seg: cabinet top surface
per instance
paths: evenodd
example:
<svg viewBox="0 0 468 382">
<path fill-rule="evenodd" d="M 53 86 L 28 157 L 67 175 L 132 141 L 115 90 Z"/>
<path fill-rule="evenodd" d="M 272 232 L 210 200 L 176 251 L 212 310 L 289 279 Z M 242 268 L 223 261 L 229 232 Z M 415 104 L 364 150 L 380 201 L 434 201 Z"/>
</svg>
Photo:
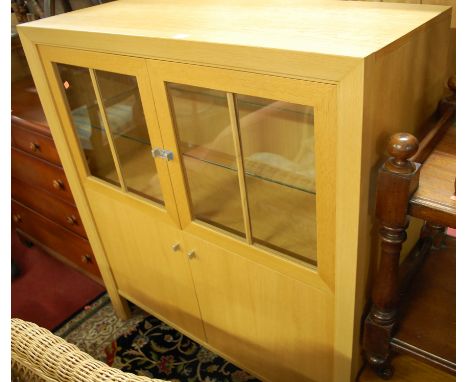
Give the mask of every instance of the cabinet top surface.
<svg viewBox="0 0 468 382">
<path fill-rule="evenodd" d="M 119 35 L 146 37 L 158 39 L 212 43 L 216 44 L 255 47 L 359 58 L 367 56 L 389 45 L 443 13 L 449 17 L 449 7 L 428 5 L 369 2 L 310 0 L 292 0 L 287 2 L 276 0 L 199 0 L 195 3 L 191 0 L 121 0 L 24 24 L 23 28 L 41 28 L 114 35 L 117 40 Z M 54 34 L 50 34 L 50 43 L 53 43 Z"/>
</svg>

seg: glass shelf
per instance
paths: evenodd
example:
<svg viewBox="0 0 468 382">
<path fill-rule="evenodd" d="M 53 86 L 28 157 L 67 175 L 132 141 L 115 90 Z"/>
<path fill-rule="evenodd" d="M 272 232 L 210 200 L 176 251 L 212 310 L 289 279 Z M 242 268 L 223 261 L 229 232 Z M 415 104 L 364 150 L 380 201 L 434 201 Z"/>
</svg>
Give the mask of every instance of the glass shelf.
<svg viewBox="0 0 468 382">
<path fill-rule="evenodd" d="M 101 116 L 99 114 L 99 124 L 90 123 L 88 107 L 82 106 L 70 111 L 76 127 L 78 136 L 84 140 L 91 134 L 92 129 L 98 130 L 104 135 L 106 130 L 102 127 L 103 125 Z M 124 128 L 122 127 L 116 129 L 121 131 L 118 135 L 122 138 L 136 141 L 137 142 L 151 147 L 149 139 L 127 135 Z M 120 115 L 112 111 L 112 107 L 108 108 L 107 107 L 109 124 L 114 126 L 119 125 L 123 126 L 122 120 L 119 121 Z M 97 103 L 89 107 L 95 108 L 95 112 L 98 113 L 98 106 Z M 126 123 L 128 123 L 132 120 L 128 117 L 131 113 L 127 113 Z"/>
<path fill-rule="evenodd" d="M 232 161 L 229 162 L 225 161 L 216 161 L 209 156 L 206 156 L 202 158 L 192 154 L 186 151 L 183 155 L 191 158 L 192 159 L 197 160 L 216 166 L 232 171 L 236 173 L 238 171 L 235 165 L 235 158 L 232 158 Z M 244 171 L 245 174 L 262 180 L 275 183 L 282 186 L 292 188 L 304 192 L 315 195 L 316 193 L 315 191 L 288 183 L 282 182 L 276 179 L 266 177 L 254 172 L 248 171 Z M 213 155 L 216 156 L 216 154 Z"/>
</svg>

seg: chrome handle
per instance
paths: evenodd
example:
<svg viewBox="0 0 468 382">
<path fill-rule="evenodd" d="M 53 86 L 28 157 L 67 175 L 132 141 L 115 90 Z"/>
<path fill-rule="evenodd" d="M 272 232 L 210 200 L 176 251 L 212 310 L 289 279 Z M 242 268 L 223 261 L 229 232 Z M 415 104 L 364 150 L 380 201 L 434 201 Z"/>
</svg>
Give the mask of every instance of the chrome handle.
<svg viewBox="0 0 468 382">
<path fill-rule="evenodd" d="M 155 148 L 151 150 L 153 157 L 157 157 L 165 159 L 168 161 L 169 161 L 173 160 L 174 156 L 172 151 L 160 148 Z"/>
<path fill-rule="evenodd" d="M 192 250 L 188 252 L 187 255 L 189 259 L 193 259 L 194 258 L 196 254 L 194 250 Z"/>
<path fill-rule="evenodd" d="M 173 251 L 175 252 L 180 250 L 180 243 L 175 243 L 171 246 L 172 250 Z"/>
</svg>

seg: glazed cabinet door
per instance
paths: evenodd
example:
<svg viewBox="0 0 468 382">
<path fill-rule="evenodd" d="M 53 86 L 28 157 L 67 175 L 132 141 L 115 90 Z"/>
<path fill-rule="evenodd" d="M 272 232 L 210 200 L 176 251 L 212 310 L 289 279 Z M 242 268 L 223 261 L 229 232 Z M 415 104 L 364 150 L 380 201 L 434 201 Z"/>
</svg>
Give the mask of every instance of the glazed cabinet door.
<svg viewBox="0 0 468 382">
<path fill-rule="evenodd" d="M 147 60 L 164 147 L 174 152 L 174 161 L 168 163 L 184 238 L 184 251 L 189 260 L 208 343 L 246 368 L 268 380 L 327 381 L 332 380 L 334 313 L 336 106 L 336 85 L 185 64 Z"/>
<path fill-rule="evenodd" d="M 184 64 L 147 60 L 162 137 L 166 149 L 174 153 L 174 159 L 168 165 L 182 229 L 248 257 L 316 285 L 325 286 L 332 290 L 334 285 L 336 118 L 336 85 Z"/>
<path fill-rule="evenodd" d="M 143 59 L 45 46 L 41 46 L 39 50 L 45 63 L 45 69 L 68 142 L 83 183 L 87 189 L 91 188 L 115 198 L 123 199 L 132 204 L 149 206 L 160 219 L 176 227 L 180 226 L 166 163 L 168 159 L 157 154 L 164 151 L 145 63 Z"/>
<path fill-rule="evenodd" d="M 40 46 L 40 51 L 46 73 L 68 143 L 100 237 L 120 294 L 157 314 L 177 327 L 203 338 L 203 331 L 189 267 L 185 257 L 176 255 L 180 239 L 178 229 L 180 225 L 167 166 L 171 153 L 165 155 L 154 106 L 145 60 L 136 58 L 44 46 Z"/>
</svg>

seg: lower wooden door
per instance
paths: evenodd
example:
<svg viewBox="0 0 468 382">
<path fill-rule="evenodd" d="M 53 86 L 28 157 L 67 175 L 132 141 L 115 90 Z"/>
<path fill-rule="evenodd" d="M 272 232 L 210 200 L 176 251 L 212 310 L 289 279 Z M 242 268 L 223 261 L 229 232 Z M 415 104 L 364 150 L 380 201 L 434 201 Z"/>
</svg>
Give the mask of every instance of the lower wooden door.
<svg viewBox="0 0 468 382">
<path fill-rule="evenodd" d="M 321 289 L 294 279 L 270 268 L 256 263 L 183 231 L 184 249 L 193 254 L 189 259 L 201 313 L 205 329 L 207 343 L 242 367 L 253 372 L 263 379 L 271 381 L 318 381 L 328 382 L 332 380 L 333 366 L 334 299 L 331 291 L 326 288 Z"/>
<path fill-rule="evenodd" d="M 177 328 L 201 340 L 205 338 L 187 258 L 181 251 L 181 231 L 161 221 L 149 205 L 144 206 L 139 203 L 131 203 L 127 196 L 110 196 L 111 192 L 105 194 L 89 188 L 87 194 L 96 225 L 107 255 L 108 260 L 120 294 L 149 312 L 156 315 Z"/>
</svg>

